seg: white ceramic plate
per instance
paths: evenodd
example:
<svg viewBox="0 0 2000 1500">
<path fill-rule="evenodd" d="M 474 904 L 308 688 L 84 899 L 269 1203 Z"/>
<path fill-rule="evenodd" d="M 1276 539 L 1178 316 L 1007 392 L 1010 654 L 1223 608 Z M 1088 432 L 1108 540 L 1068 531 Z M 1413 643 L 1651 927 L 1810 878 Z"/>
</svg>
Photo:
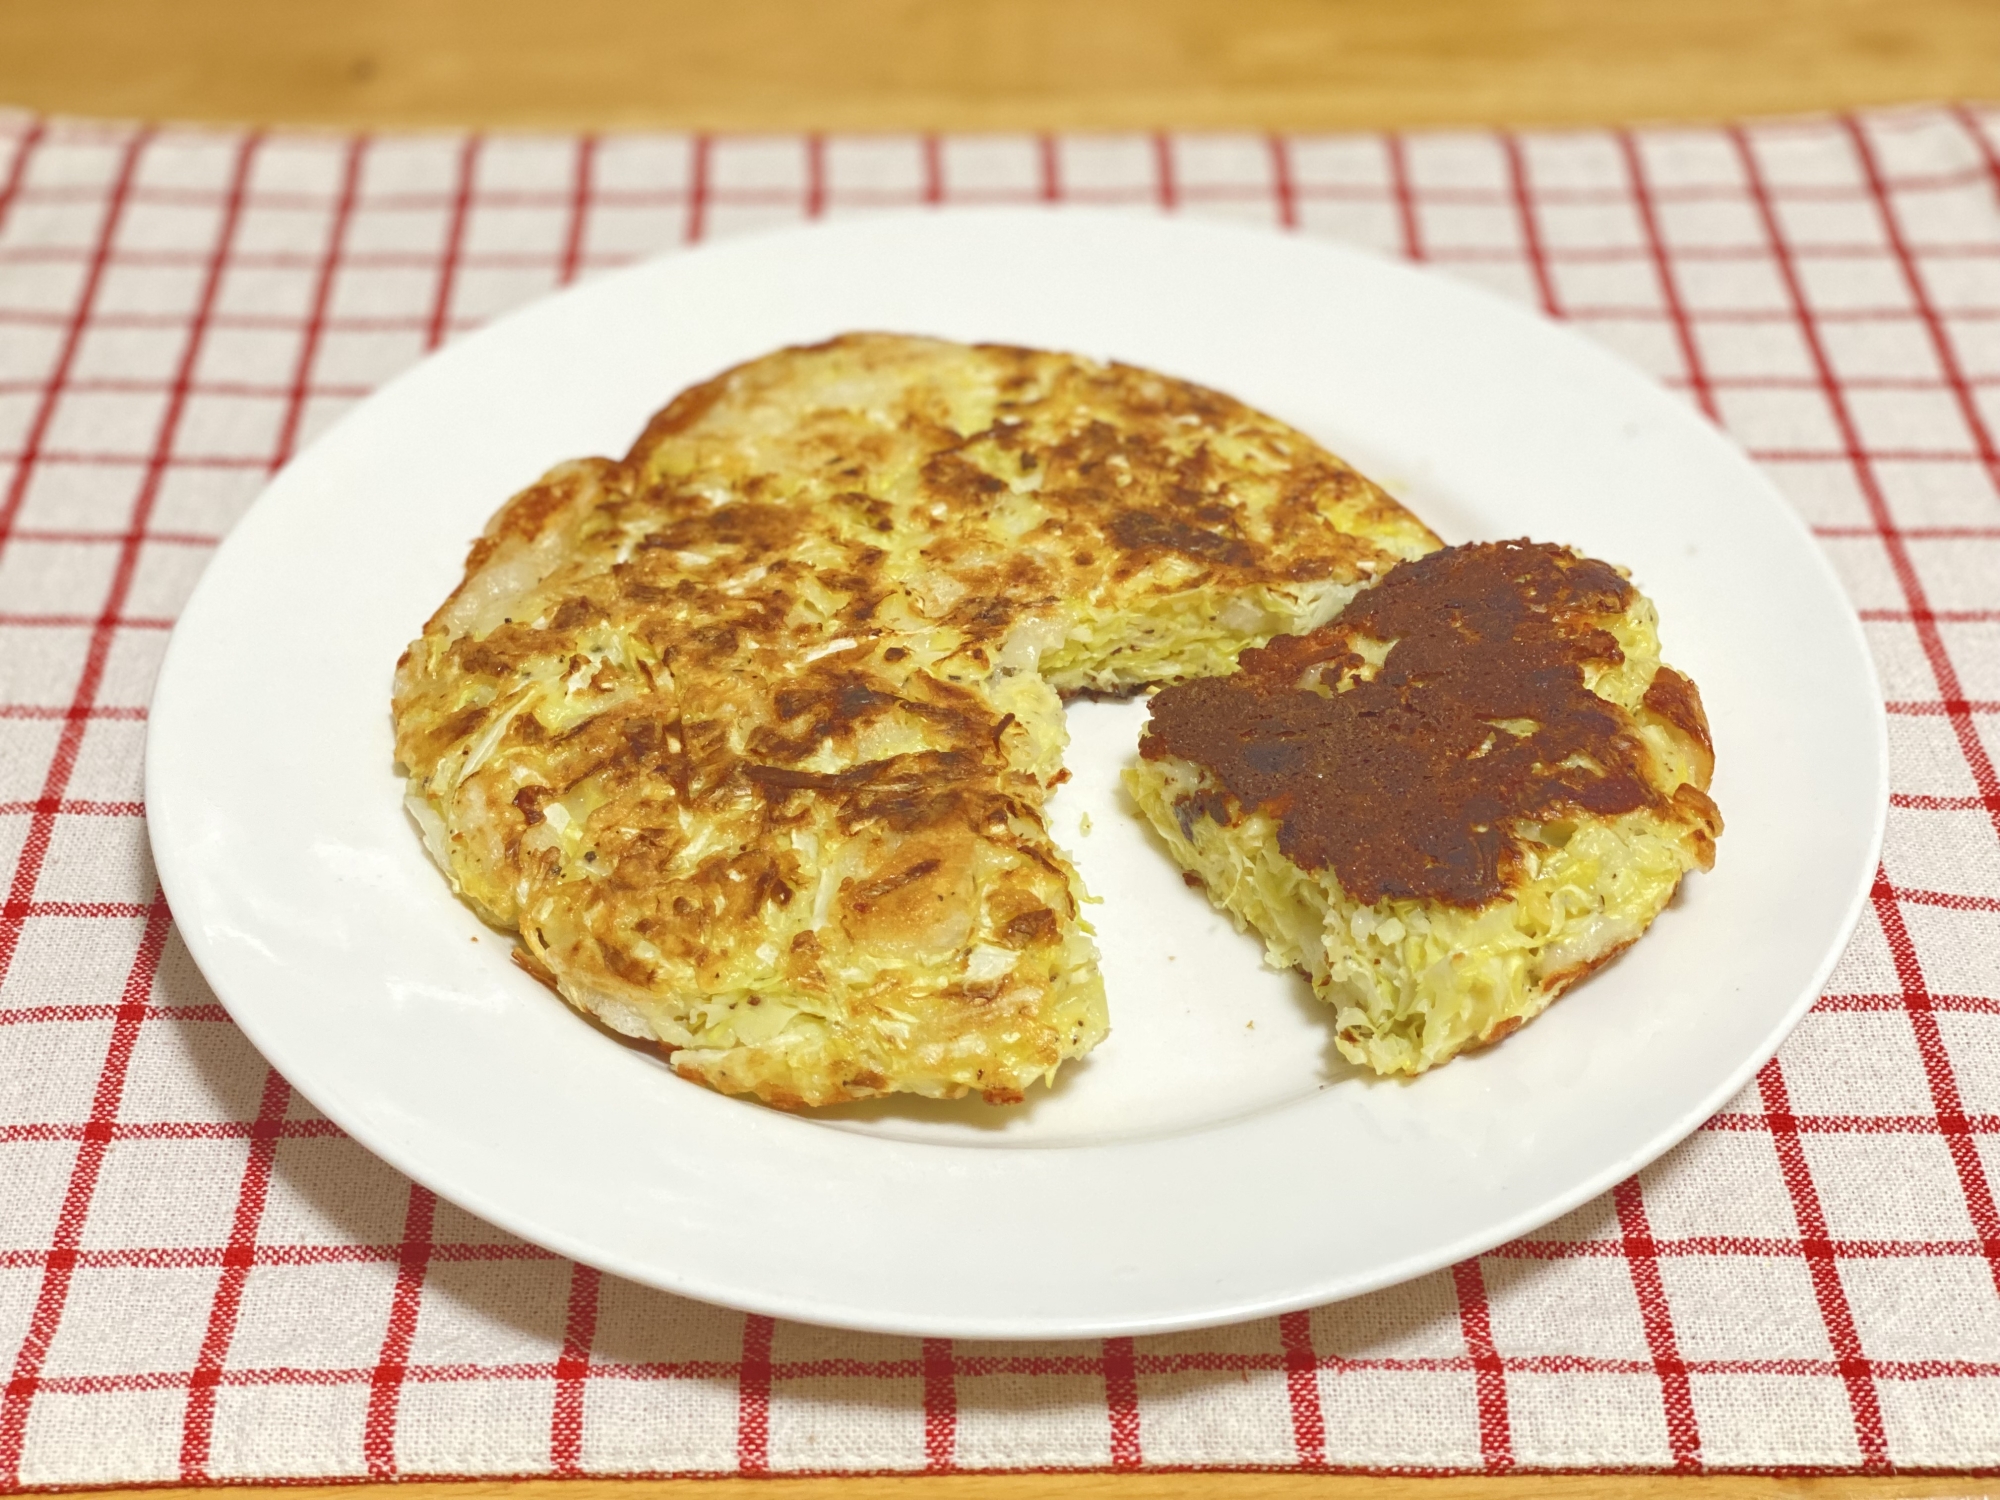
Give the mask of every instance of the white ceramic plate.
<svg viewBox="0 0 2000 1500">
<path fill-rule="evenodd" d="M 1810 535 L 1746 457 L 1677 399 L 1584 339 L 1468 286 L 1321 243 L 1213 224 L 1094 213 L 957 212 L 860 218 L 664 258 L 565 292 L 453 345 L 370 400 L 283 472 L 216 555 L 174 634 L 153 705 L 147 783 L 153 845 L 171 905 L 199 965 L 244 1031 L 306 1096 L 380 1156 L 464 1207 L 543 1245 L 644 1283 L 777 1316 L 907 1333 L 1034 1338 L 1162 1331 L 1309 1306 L 1418 1275 L 1531 1229 L 1609 1187 L 1674 1144 L 1743 1085 L 1817 993 L 1856 918 L 1879 848 L 1887 781 L 1881 700 L 1855 617 Z M 506 496 L 564 457 L 623 451 L 649 413 L 686 384 L 769 349 L 862 327 L 1007 341 L 1117 357 L 1219 387 L 1304 428 L 1386 484 L 1451 540 L 1532 535 L 1625 564 L 1660 607 L 1668 658 L 1699 681 L 1715 727 L 1726 832 L 1715 872 L 1693 878 L 1642 944 L 1505 1044 L 1405 1085 L 1360 1076 L 1337 1059 L 1325 1010 L 1181 882 L 1116 794 L 1144 707 L 1084 704 L 1071 709 L 1073 772 L 1053 821 L 1094 891 L 1114 1032 L 1100 1050 L 1020 1109 L 898 1102 L 798 1118 L 700 1090 L 589 1026 L 507 962 L 508 946 L 453 899 L 404 818 L 386 708 L 392 662 L 458 577 L 467 543 Z"/>
</svg>

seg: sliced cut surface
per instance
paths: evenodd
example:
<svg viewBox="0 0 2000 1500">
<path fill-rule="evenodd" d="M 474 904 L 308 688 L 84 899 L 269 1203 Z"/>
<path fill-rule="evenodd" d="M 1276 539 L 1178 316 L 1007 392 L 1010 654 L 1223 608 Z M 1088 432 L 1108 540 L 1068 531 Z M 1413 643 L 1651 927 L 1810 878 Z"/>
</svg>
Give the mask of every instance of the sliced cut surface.
<svg viewBox="0 0 2000 1500">
<path fill-rule="evenodd" d="M 1617 569 L 1560 547 L 1521 541 L 1453 547 L 1395 567 L 1324 626 L 1243 652 L 1234 674 L 1165 687 L 1155 696 L 1128 789 L 1177 860 L 1241 926 L 1262 936 L 1273 965 L 1300 968 L 1335 1011 L 1336 1042 L 1344 1056 L 1384 1074 L 1414 1074 L 1509 1033 L 1644 933 L 1690 870 L 1711 868 L 1723 822 L 1708 792 L 1715 764 L 1709 728 L 1695 684 L 1661 661 L 1654 607 Z"/>
</svg>

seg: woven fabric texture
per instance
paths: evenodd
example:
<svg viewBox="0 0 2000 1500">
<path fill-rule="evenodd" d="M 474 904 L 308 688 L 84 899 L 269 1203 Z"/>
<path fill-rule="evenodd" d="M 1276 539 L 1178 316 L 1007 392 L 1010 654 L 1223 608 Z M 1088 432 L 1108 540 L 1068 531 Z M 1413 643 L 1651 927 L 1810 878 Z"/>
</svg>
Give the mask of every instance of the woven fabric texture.
<svg viewBox="0 0 2000 1500">
<path fill-rule="evenodd" d="M 1420 1470 L 2000 1467 L 2000 448 L 2000 111 L 1935 109 L 1728 129 L 1314 137 L 420 137 L 146 130 L 0 115 L 0 948 L 0 1486 L 370 1476 L 1279 1466 Z M 565 281 L 643 255 L 763 226 L 893 205 L 1120 203 L 1142 212 L 1227 215 L 1427 261 L 1561 316 L 1681 390 L 1753 452 L 1818 533 L 1866 622 L 1890 705 L 1894 792 L 1886 853 L 1867 916 L 1824 996 L 1750 1089 L 1658 1165 L 1540 1233 L 1415 1283 L 1307 1313 L 1176 1337 L 1023 1345 L 861 1336 L 749 1317 L 625 1284 L 512 1239 L 413 1186 L 350 1141 L 263 1064 L 207 990 L 176 936 L 147 855 L 140 772 L 149 688 L 169 627 L 215 545 L 277 467 L 374 386 L 452 336 Z"/>
</svg>

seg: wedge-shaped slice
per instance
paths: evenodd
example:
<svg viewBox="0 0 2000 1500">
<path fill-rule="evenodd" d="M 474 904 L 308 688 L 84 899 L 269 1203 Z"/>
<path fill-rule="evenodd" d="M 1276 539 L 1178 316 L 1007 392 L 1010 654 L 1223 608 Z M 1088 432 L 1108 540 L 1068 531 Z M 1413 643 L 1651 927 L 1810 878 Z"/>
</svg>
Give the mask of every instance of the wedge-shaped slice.
<svg viewBox="0 0 2000 1500">
<path fill-rule="evenodd" d="M 1342 1054 L 1383 1074 L 1416 1073 L 1511 1032 L 1646 931 L 1689 870 L 1711 868 L 1722 819 L 1707 793 L 1714 765 L 1709 729 L 1694 683 L 1660 662 L 1654 607 L 1614 568 L 1558 547 L 1521 542 L 1462 546 L 1398 565 L 1324 627 L 1243 653 L 1235 674 L 1168 687 L 1157 693 L 1128 788 L 1176 858 L 1240 924 L 1261 934 L 1274 965 L 1301 968 L 1336 1011 L 1336 1039 Z"/>
</svg>

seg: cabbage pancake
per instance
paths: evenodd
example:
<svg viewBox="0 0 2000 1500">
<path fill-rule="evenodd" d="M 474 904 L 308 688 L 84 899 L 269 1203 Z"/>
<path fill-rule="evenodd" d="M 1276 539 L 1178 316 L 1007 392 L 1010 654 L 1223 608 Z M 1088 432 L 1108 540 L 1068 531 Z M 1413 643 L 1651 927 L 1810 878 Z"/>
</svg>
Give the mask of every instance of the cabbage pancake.
<svg viewBox="0 0 2000 1500">
<path fill-rule="evenodd" d="M 1722 819 L 1708 793 L 1714 762 L 1708 726 L 1693 682 L 1661 663 L 1654 608 L 1616 569 L 1558 547 L 1511 542 L 1456 547 L 1395 568 L 1324 627 L 1244 653 L 1235 675 L 1169 687 L 1157 694 L 1129 787 L 1149 820 L 1215 903 L 1262 936 L 1274 965 L 1301 967 L 1335 1011 L 1341 1053 L 1382 1073 L 1416 1073 L 1512 1031 L 1643 933 L 1690 869 L 1712 867 Z"/>
<path fill-rule="evenodd" d="M 1046 830 L 1043 805 L 1062 775 L 1063 691 L 1112 691 L 1229 668 L 1242 647 L 1325 621 L 1375 574 L 1439 545 L 1428 530 L 1379 490 L 1299 433 L 1218 393 L 1137 369 L 1037 351 L 858 334 L 756 360 L 684 393 L 654 418 L 626 460 L 567 463 L 504 506 L 472 549 L 464 580 L 402 659 L 393 691 L 398 756 L 410 775 L 409 807 L 454 886 L 493 924 L 519 932 L 522 961 L 615 1030 L 662 1043 L 682 1076 L 789 1107 L 899 1092 L 1011 1102 L 1106 1034 L 1105 1000 L 1076 875 Z"/>
</svg>

